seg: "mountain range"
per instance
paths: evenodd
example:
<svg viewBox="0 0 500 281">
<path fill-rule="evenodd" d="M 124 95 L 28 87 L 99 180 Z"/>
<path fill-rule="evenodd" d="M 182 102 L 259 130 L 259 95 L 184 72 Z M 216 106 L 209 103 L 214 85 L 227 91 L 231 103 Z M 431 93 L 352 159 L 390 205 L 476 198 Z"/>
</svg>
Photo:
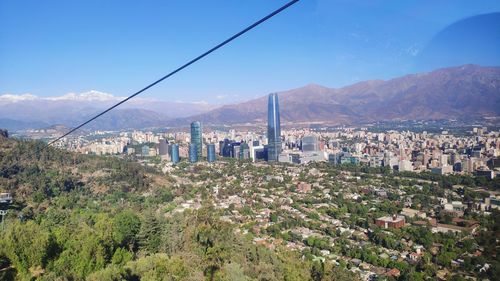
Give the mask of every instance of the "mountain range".
<svg viewBox="0 0 500 281">
<path fill-rule="evenodd" d="M 0 128 L 6 128 L 10 130 L 33 129 L 43 128 L 58 124 L 70 127 L 80 124 L 105 109 L 115 104 L 124 98 L 96 91 L 91 91 L 79 94 L 72 93 L 57 97 L 38 97 L 30 94 L 18 95 L 0 95 Z M 157 127 L 164 126 L 165 122 L 173 118 L 184 117 L 208 111 L 218 106 L 202 102 L 191 102 L 168 101 L 152 99 L 135 98 L 90 123 L 87 128 L 107 130 L 131 128 Z"/>
<path fill-rule="evenodd" d="M 315 123 L 335 125 L 378 121 L 401 120 L 426 120 L 474 118 L 500 115 L 500 67 L 483 67 L 475 65 L 465 65 L 463 66 L 440 69 L 432 72 L 408 75 L 386 81 L 378 80 L 365 81 L 337 89 L 312 84 L 299 88 L 278 93 L 281 113 L 281 122 L 285 124 L 308 124 Z M 262 97 L 257 99 L 238 104 L 226 105 L 208 112 L 197 115 L 170 121 L 172 125 L 188 124 L 191 120 L 198 120 L 208 124 L 224 124 L 265 123 L 267 116 L 267 97 Z"/>
<path fill-rule="evenodd" d="M 339 88 L 331 88 L 314 84 L 278 93 L 281 112 L 281 121 L 285 124 L 326 124 L 331 125 L 363 123 L 376 121 L 405 120 L 458 119 L 500 116 L 500 67 L 486 67 L 475 65 L 462 66 L 440 69 L 426 73 L 413 74 L 385 81 L 381 80 L 370 80 Z M 178 126 L 187 126 L 191 121 L 198 120 L 208 125 L 265 124 L 267 115 L 267 95 L 263 97 L 236 104 L 222 105 L 215 105 L 204 103 L 194 103 L 172 102 L 140 98 L 132 100 L 91 123 L 90 129 L 115 129 Z M 0 95 L 0 127 L 12 130 L 46 127 L 55 124 L 61 124 L 71 127 L 85 120 L 98 112 L 123 98 L 108 94 L 93 91 L 81 94 L 70 94 L 59 97 L 42 98 L 31 95 Z"/>
</svg>

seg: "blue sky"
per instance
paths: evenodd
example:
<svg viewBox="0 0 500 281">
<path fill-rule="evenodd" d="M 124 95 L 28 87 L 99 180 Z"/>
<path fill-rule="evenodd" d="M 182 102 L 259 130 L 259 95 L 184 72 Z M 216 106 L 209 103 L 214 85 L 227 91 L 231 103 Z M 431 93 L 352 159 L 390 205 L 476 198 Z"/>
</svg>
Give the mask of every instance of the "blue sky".
<svg viewBox="0 0 500 281">
<path fill-rule="evenodd" d="M 22 0 L 0 0 L 0 94 L 20 94 L 29 93 L 40 96 L 54 96 L 74 92 L 84 92 L 92 89 L 120 96 L 128 95 L 160 77 L 285 3 L 286 1 L 256 0 L 210 1 L 204 0 L 146 1 L 104 0 L 67 1 L 63 0 L 30 1 Z M 288 10 L 203 60 L 147 92 L 141 97 L 220 103 L 243 100 L 312 83 L 333 87 L 338 87 L 369 79 L 388 79 L 417 71 L 415 62 L 418 55 L 438 32 L 457 21 L 475 15 L 500 11 L 500 1 L 480 0 L 471 1 L 451 0 L 388 1 L 302 0 Z"/>
</svg>

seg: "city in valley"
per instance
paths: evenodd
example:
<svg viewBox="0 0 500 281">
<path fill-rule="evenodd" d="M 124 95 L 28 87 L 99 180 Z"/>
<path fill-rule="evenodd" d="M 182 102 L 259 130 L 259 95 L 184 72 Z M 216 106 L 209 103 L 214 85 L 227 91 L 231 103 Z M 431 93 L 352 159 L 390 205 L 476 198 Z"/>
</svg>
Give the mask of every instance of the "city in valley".
<svg viewBox="0 0 500 281">
<path fill-rule="evenodd" d="M 403 1 L 289 0 L 81 1 L 0 1 L 0 281 L 494 281 L 500 281 L 500 1 L 434 0 Z"/>
<path fill-rule="evenodd" d="M 389 278 L 400 278 L 404 272 L 413 271 L 423 276 L 434 276 L 439 279 L 448 279 L 456 270 L 464 277 L 480 276 L 492 266 L 488 258 L 496 243 L 483 236 L 491 232 L 492 220 L 500 206 L 500 193 L 498 186 L 500 143 L 500 131 L 478 126 L 463 127 L 452 132 L 443 127 L 427 132 L 424 125 L 419 129 L 383 130 L 375 126 L 324 128 L 289 128 L 281 130 L 278 95 L 270 94 L 268 101 L 268 128 L 219 129 L 207 127 L 196 121 L 188 128 L 157 129 L 153 131 L 98 131 L 59 141 L 56 146 L 81 154 L 100 155 L 136 162 L 163 175 L 178 194 L 162 205 L 166 215 L 200 209 L 208 203 L 221 212 L 221 219 L 235 226 L 235 231 L 249 237 L 253 243 L 273 250 L 283 247 L 297 252 L 306 259 L 332 262 L 366 280 L 382 277 Z M 150 191 L 139 195 L 147 200 L 155 193 Z"/>
</svg>

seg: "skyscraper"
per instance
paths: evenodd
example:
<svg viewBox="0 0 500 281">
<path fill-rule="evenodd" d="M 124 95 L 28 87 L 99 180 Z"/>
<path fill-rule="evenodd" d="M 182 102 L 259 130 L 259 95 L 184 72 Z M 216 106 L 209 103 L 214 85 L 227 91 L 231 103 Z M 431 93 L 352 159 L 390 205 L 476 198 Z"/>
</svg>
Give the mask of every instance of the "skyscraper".
<svg viewBox="0 0 500 281">
<path fill-rule="evenodd" d="M 215 162 L 216 158 L 215 148 L 215 144 L 207 144 L 207 161 L 211 163 L 211 162 Z"/>
<path fill-rule="evenodd" d="M 219 155 L 223 157 L 231 157 L 231 149 L 232 151 L 231 143 L 229 139 L 224 139 L 224 141 L 220 141 L 219 144 L 220 144 L 220 148 Z"/>
<path fill-rule="evenodd" d="M 198 161 L 198 145 L 194 143 L 190 143 L 189 146 L 189 161 L 192 163 L 194 163 Z"/>
<path fill-rule="evenodd" d="M 162 139 L 159 140 L 159 155 L 162 156 L 167 155 L 168 153 L 168 140 L 162 138 Z"/>
<path fill-rule="evenodd" d="M 278 157 L 281 152 L 281 141 L 280 118 L 278 98 L 278 95 L 275 93 L 269 95 L 268 102 L 268 126 L 267 128 L 268 146 L 267 150 L 268 154 L 268 162 L 278 162 Z"/>
<path fill-rule="evenodd" d="M 172 144 L 170 147 L 170 151 L 171 159 L 173 164 L 177 164 L 180 161 L 179 156 L 179 145 L 177 144 Z"/>
<path fill-rule="evenodd" d="M 248 144 L 244 142 L 243 141 L 240 145 L 239 156 L 238 154 L 238 159 L 242 160 L 250 158 L 250 149 Z"/>
<path fill-rule="evenodd" d="M 198 159 L 201 159 L 202 155 L 202 148 L 203 140 L 202 131 L 202 127 L 201 122 L 197 121 L 191 123 L 191 143 L 196 145 L 197 147 L 197 151 Z"/>
</svg>

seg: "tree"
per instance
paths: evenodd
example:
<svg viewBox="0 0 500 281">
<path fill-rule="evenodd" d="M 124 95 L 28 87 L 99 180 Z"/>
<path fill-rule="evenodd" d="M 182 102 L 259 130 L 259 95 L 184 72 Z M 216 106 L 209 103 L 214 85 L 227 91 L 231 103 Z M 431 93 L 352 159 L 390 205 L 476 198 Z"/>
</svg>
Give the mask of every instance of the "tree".
<svg viewBox="0 0 500 281">
<path fill-rule="evenodd" d="M 128 246 L 131 250 L 134 249 L 136 241 L 136 236 L 140 229 L 141 223 L 139 217 L 130 210 L 126 210 L 117 214 L 113 222 L 113 236 L 115 240 L 119 245 L 124 246 Z"/>
<path fill-rule="evenodd" d="M 82 224 L 77 229 L 71 229 L 72 233 L 69 237 L 65 238 L 64 244 L 62 246 L 62 251 L 56 260 L 54 261 L 52 270 L 59 276 L 71 280 L 82 280 L 87 276 L 93 272 L 104 269 L 110 261 L 113 254 L 113 240 L 107 239 L 106 234 L 100 233 L 86 224 Z"/>
<path fill-rule="evenodd" d="M 456 255 L 454 253 L 450 252 L 446 252 L 442 251 L 436 258 L 436 259 L 439 265 L 447 267 L 450 265 L 452 259 L 454 259 Z"/>
<path fill-rule="evenodd" d="M 245 275 L 243 267 L 240 264 L 233 262 L 225 265 L 224 266 L 220 272 L 216 275 L 215 280 L 226 281 L 248 281 L 252 280 L 249 277 Z"/>
<path fill-rule="evenodd" d="M 324 266 L 324 271 L 325 273 L 321 281 L 335 280 L 336 281 L 357 281 L 361 280 L 358 275 L 347 270 L 341 266 L 336 266 L 330 262 L 326 262 Z"/>
<path fill-rule="evenodd" d="M 43 271 L 49 259 L 56 255 L 57 247 L 53 235 L 48 230 L 44 229 L 39 225 L 32 221 L 25 222 L 27 223 L 12 222 L 4 233 L 0 237 L 0 256 L 5 256 L 17 270 L 20 275 L 29 279 L 38 272 Z"/>
<path fill-rule="evenodd" d="M 128 280 L 131 278 L 130 277 L 126 270 L 122 267 L 115 265 L 111 265 L 103 269 L 95 272 L 89 275 L 86 279 L 88 281 L 117 281 Z"/>
<path fill-rule="evenodd" d="M 161 244 L 161 228 L 160 223 L 152 211 L 145 214 L 142 220 L 140 230 L 137 236 L 138 241 L 140 248 L 150 254 L 157 253 Z"/>
<path fill-rule="evenodd" d="M 156 254 L 141 258 L 135 261 L 130 262 L 124 267 L 129 271 L 132 276 L 136 276 L 139 280 L 150 281 L 169 281 L 186 280 L 193 270 L 190 267 L 186 261 L 176 256 L 170 258 L 165 254 Z"/>
<path fill-rule="evenodd" d="M 117 248 L 111 260 L 112 264 L 121 265 L 123 265 L 132 260 L 133 256 L 133 254 L 125 249 L 120 247 L 121 248 Z"/>
</svg>

